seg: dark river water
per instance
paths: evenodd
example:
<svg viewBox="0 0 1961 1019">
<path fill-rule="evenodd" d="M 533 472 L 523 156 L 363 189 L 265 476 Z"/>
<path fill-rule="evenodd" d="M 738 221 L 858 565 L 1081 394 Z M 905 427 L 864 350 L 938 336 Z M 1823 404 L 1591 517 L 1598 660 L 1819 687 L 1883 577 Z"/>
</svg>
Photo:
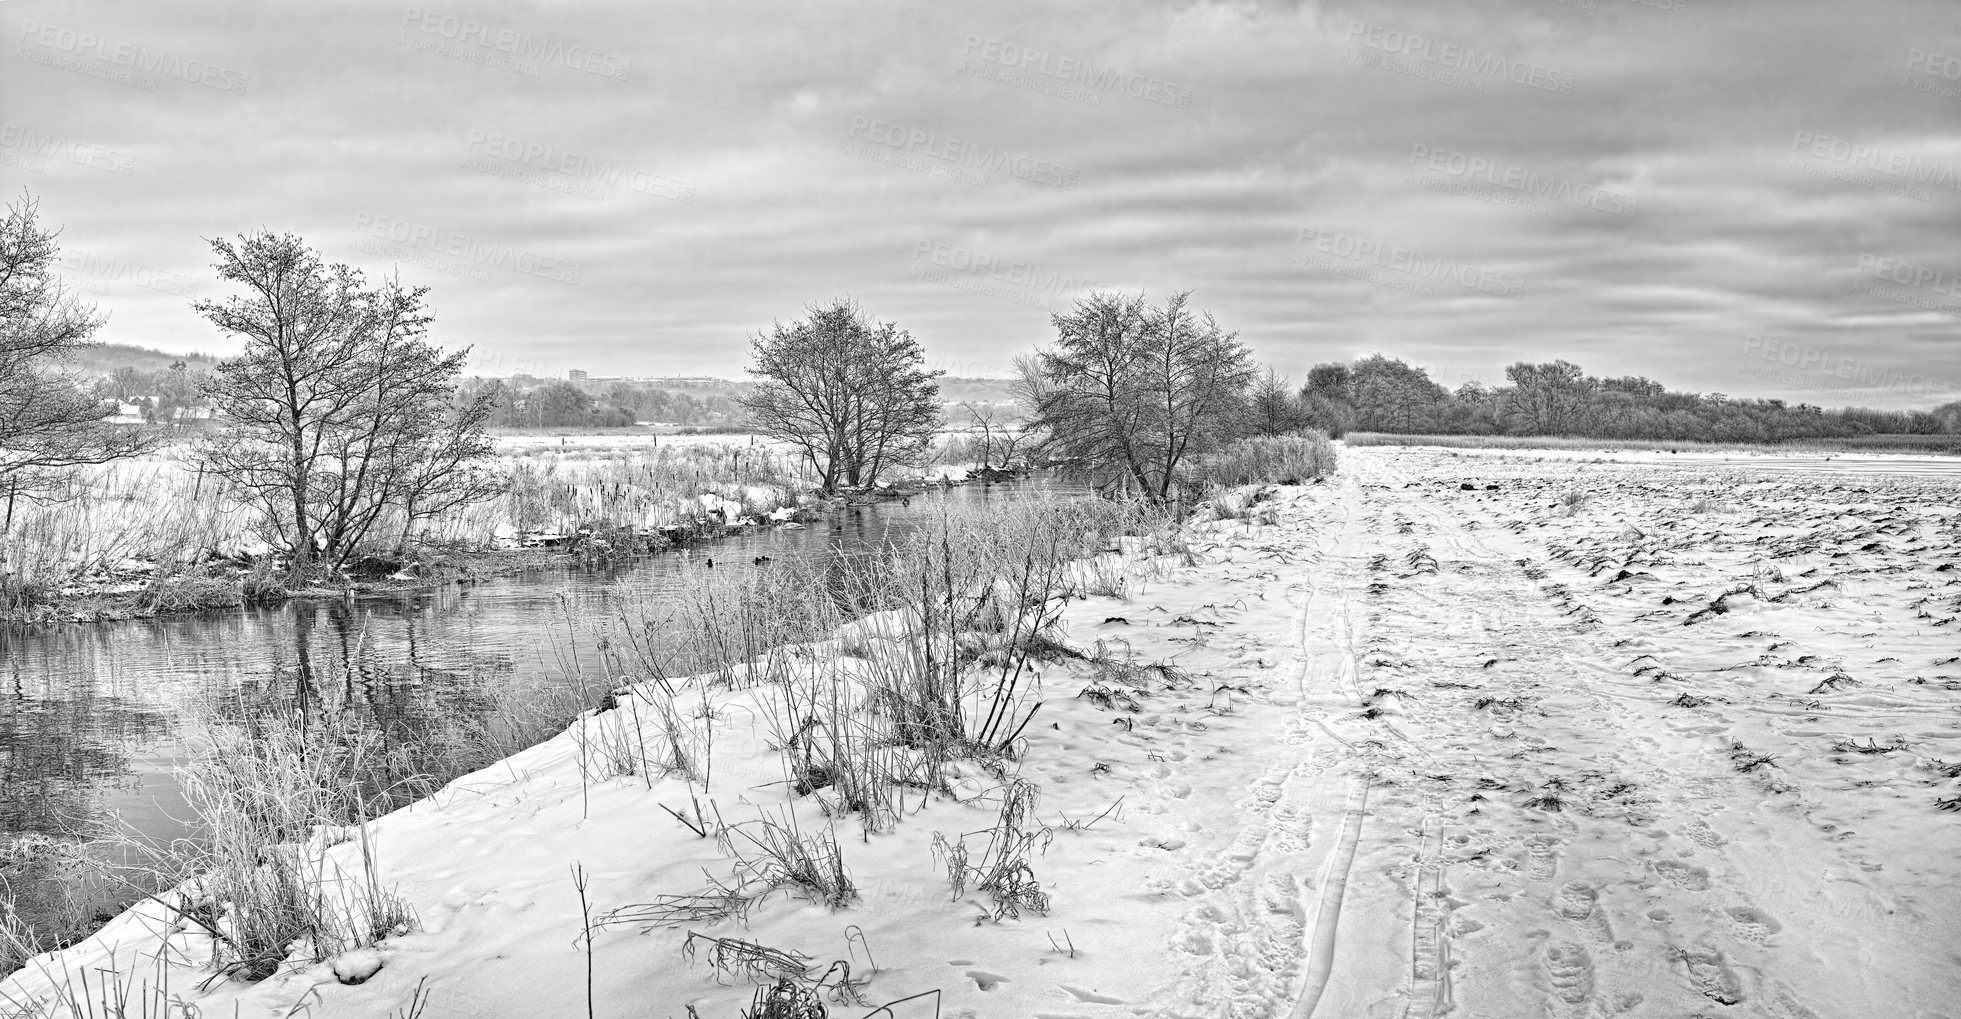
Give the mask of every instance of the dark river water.
<svg viewBox="0 0 1961 1019">
<path fill-rule="evenodd" d="M 320 702 L 359 708 L 378 720 L 401 724 L 523 709 L 526 697 L 543 702 L 552 688 L 606 686 L 596 637 L 623 614 L 652 619 L 682 581 L 687 557 L 698 567 L 712 557 L 718 570 L 746 570 L 758 555 L 781 560 L 876 546 L 932 519 L 946 502 L 971 505 L 1072 491 L 1041 481 L 991 485 L 974 484 L 845 511 L 800 529 L 751 528 L 682 552 L 643 557 L 601 569 L 557 568 L 401 596 L 289 603 L 282 606 L 152 620 L 0 630 L 0 896 L 12 890 L 25 917 L 48 916 L 49 898 L 74 880 L 34 863 L 40 835 L 60 841 L 73 832 L 122 832 L 165 842 L 186 833 L 187 809 L 172 773 L 182 749 L 177 724 L 181 704 Z M 125 903 L 106 892 L 89 910 L 112 909 Z"/>
</svg>

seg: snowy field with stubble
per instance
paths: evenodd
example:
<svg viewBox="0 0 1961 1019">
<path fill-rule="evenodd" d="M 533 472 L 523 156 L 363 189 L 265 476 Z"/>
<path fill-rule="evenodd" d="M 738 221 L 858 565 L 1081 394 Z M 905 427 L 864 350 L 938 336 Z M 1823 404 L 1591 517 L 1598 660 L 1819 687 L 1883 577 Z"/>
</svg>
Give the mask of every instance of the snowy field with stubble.
<svg viewBox="0 0 1961 1019">
<path fill-rule="evenodd" d="M 824 795 L 796 795 L 769 745 L 767 690 L 691 689 L 719 718 L 708 794 L 673 776 L 594 777 L 594 754 L 640 724 L 631 692 L 561 735 L 370 826 L 376 878 L 411 901 L 422 927 L 336 964 L 289 965 L 264 982 L 199 984 L 210 945 L 141 905 L 65 955 L 42 958 L 0 987 L 16 1003 L 49 996 L 63 974 L 104 967 L 161 979 L 205 1016 L 391 1016 L 444 1017 L 583 1015 L 634 1017 L 739 1016 L 768 972 L 717 972 L 715 946 L 688 933 L 802 953 L 811 980 L 842 959 L 857 988 L 826 993 L 830 1015 L 910 1017 L 1465 1017 L 1931 1017 L 1961 1015 L 1961 715 L 1961 479 L 1869 458 L 1812 470 L 1678 456 L 1492 453 L 1375 447 L 1342 450 L 1339 474 L 1312 485 L 1244 491 L 1191 524 L 1193 559 L 1131 557 L 1125 593 L 1072 600 L 1061 635 L 1090 658 L 1041 665 L 1033 695 L 1044 701 L 1011 774 L 958 764 L 951 797 L 914 791 L 895 831 L 865 836 L 849 814 L 830 822 L 858 896 L 836 910 L 783 890 L 740 917 L 666 927 L 627 923 L 586 931 L 573 866 L 583 869 L 589 914 L 701 892 L 706 876 L 730 879 L 730 854 L 677 820 L 712 802 L 726 824 L 763 818 L 821 831 Z M 1040 795 L 1018 827 L 1040 836 L 1026 861 L 1048 904 L 1007 915 L 972 888 L 955 894 L 933 837 L 985 845 L 1017 777 Z M 876 620 L 804 651 L 799 661 L 878 652 Z M 331 850 L 358 886 L 362 845 L 353 839 Z"/>
</svg>

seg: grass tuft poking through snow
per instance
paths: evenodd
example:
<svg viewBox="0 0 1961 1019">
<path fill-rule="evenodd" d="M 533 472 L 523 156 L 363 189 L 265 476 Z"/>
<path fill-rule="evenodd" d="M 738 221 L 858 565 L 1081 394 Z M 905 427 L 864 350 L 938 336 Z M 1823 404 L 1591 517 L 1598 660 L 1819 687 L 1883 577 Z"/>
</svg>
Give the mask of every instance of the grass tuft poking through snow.
<svg viewBox="0 0 1961 1019">
<path fill-rule="evenodd" d="M 1030 854 L 1046 850 L 1053 838 L 1053 828 L 1031 821 L 1040 795 L 1035 784 L 1015 778 L 1004 788 L 998 822 L 990 828 L 949 839 L 936 831 L 933 843 L 934 856 L 945 868 L 955 901 L 970 887 L 986 892 L 995 904 L 991 920 L 1019 917 L 1023 911 L 1047 915 L 1051 901 L 1038 882 L 1029 861 Z M 967 839 L 986 835 L 986 844 L 975 854 Z"/>
</svg>

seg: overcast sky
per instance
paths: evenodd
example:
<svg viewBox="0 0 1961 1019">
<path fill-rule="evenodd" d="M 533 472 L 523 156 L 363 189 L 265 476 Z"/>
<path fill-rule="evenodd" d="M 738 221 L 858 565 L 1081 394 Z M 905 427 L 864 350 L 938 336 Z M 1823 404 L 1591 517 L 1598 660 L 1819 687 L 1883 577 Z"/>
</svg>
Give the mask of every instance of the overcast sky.
<svg viewBox="0 0 1961 1019">
<path fill-rule="evenodd" d="M 1598 375 L 1644 373 L 1683 390 L 1904 408 L 1961 399 L 1961 17 L 1952 0 L 1878 3 L 1584 0 L 1412 4 L 776 2 L 549 4 L 432 0 L 426 4 L 0 1 L 0 182 L 41 198 L 44 220 L 63 226 L 67 275 L 113 317 L 99 339 L 225 354 L 239 349 L 190 310 L 191 298 L 221 296 L 204 240 L 261 228 L 298 233 L 330 259 L 432 285 L 439 342 L 472 346 L 485 374 L 740 375 L 749 334 L 841 294 L 911 330 L 950 375 L 1005 374 L 1013 357 L 1052 337 L 1048 317 L 1094 286 L 1163 294 L 1183 288 L 1284 373 L 1377 351 L 1426 366 L 1440 382 L 1501 381 L 1505 363 L 1566 357 Z"/>
</svg>

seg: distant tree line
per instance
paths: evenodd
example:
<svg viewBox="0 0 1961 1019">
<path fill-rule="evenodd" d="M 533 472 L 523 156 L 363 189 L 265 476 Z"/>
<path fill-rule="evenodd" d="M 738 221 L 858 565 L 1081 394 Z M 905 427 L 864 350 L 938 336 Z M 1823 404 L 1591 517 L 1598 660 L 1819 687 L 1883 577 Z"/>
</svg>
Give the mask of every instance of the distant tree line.
<svg viewBox="0 0 1961 1019">
<path fill-rule="evenodd" d="M 1753 442 L 1852 437 L 1876 434 L 1953 434 L 1961 431 L 1961 403 L 1930 411 L 1888 411 L 1859 408 L 1830 409 L 1778 399 L 1750 399 L 1671 391 L 1657 381 L 1641 376 L 1593 377 L 1572 361 L 1516 362 L 1505 370 L 1507 385 L 1489 386 L 1472 380 L 1452 391 L 1430 379 L 1424 369 L 1378 353 L 1352 361 L 1314 365 L 1297 397 L 1308 424 L 1336 437 L 1350 431 L 1420 434 L 1567 436 L 1608 439 Z"/>
<path fill-rule="evenodd" d="M 744 414 L 736 398 L 715 393 L 704 397 L 639 383 L 614 380 L 595 392 L 565 380 L 541 380 L 521 375 L 506 379 L 479 379 L 465 385 L 468 393 L 489 395 L 493 408 L 488 423 L 492 427 L 533 428 L 606 428 L 631 426 L 641 421 L 694 426 L 723 426 L 739 424 Z"/>
<path fill-rule="evenodd" d="M 462 383 L 469 394 L 489 394 L 493 404 L 489 427 L 598 428 L 630 427 L 642 421 L 693 426 L 730 426 L 740 424 L 744 414 L 736 396 L 719 394 L 701 396 L 628 381 L 612 381 L 600 387 L 587 387 L 563 380 L 549 380 L 520 375 L 505 379 L 477 379 Z M 175 426 L 211 416 L 214 408 L 206 393 L 212 373 L 189 366 L 181 360 L 167 368 L 147 370 L 124 364 L 93 379 L 86 390 L 93 399 L 134 406 L 147 423 Z"/>
</svg>

